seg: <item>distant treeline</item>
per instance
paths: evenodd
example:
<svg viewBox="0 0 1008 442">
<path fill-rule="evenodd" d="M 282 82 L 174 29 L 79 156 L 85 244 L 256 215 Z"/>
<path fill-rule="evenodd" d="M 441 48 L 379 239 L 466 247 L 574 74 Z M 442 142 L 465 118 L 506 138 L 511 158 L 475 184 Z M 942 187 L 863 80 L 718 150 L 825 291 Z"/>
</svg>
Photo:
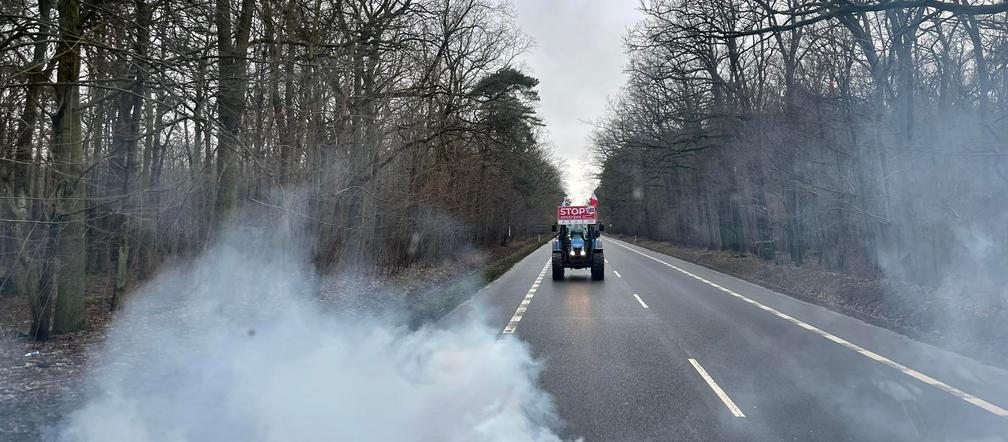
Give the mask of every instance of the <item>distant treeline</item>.
<svg viewBox="0 0 1008 442">
<path fill-rule="evenodd" d="M 780 263 L 815 267 L 870 276 L 895 276 L 930 285 L 944 285 L 951 277 L 967 281 L 970 289 L 1007 298 L 1001 276 L 1008 261 L 1008 108 L 1008 4 L 1001 2 L 847 2 L 647 0 L 641 3 L 645 17 L 627 38 L 629 81 L 594 134 L 594 150 L 601 164 L 599 195 L 604 217 L 618 231 L 693 246 L 749 253 Z"/>
<path fill-rule="evenodd" d="M 249 204 L 306 222 L 317 268 L 398 269 L 417 261 L 444 259 L 460 248 L 501 243 L 549 225 L 554 205 L 564 196 L 559 169 L 538 140 L 537 79 L 508 66 L 528 45 L 515 27 L 508 5 L 494 0 L 341 0 L 315 3 L 300 0 L 120 1 L 39 0 L 35 2 L 4 2 L 0 10 L 0 231 L 0 279 L 4 292 L 30 297 L 35 335 L 72 331 L 84 325 L 83 300 L 86 273 L 108 275 L 117 287 L 113 307 L 120 306 L 126 280 L 145 278 L 168 256 L 197 254 L 226 227 L 247 222 L 232 215 Z"/>
</svg>

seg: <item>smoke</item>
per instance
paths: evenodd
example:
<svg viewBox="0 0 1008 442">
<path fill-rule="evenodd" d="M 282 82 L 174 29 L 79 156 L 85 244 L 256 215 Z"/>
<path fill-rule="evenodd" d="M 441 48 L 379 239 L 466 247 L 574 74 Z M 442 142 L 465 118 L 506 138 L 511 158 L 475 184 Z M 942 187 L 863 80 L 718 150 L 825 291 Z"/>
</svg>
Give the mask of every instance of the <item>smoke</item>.
<svg viewBox="0 0 1008 442">
<path fill-rule="evenodd" d="M 876 250 L 882 273 L 898 282 L 907 281 L 924 287 L 920 290 L 907 293 L 902 287 L 891 287 L 890 301 L 916 313 L 913 322 L 955 349 L 1002 365 L 1008 362 L 1002 350 L 1004 339 L 1008 338 L 1008 281 L 1004 269 L 1008 264 L 1008 236 L 1004 227 L 1008 221 L 1008 205 L 1003 197 L 1008 185 L 1008 177 L 1005 173 L 1004 132 L 995 129 L 996 116 L 973 111 L 951 110 L 929 104 L 920 104 L 914 111 L 919 132 L 904 149 L 890 149 L 891 179 L 887 181 L 888 204 L 885 214 L 893 223 Z M 886 140 L 887 145 L 900 146 L 900 139 Z"/>
<path fill-rule="evenodd" d="M 536 386 L 540 367 L 525 344 L 513 338 L 498 339 L 497 331 L 475 320 L 449 326 L 427 326 L 412 330 L 403 324 L 403 315 L 384 313 L 325 313 L 317 298 L 316 278 L 295 243 L 292 226 L 282 223 L 263 230 L 246 228 L 227 237 L 193 263 L 166 270 L 132 295 L 126 309 L 116 321 L 91 373 L 88 399 L 82 407 L 70 414 L 50 438 L 71 441 L 283 440 L 516 441 L 558 440 L 550 428 L 557 423 L 551 398 Z"/>
</svg>

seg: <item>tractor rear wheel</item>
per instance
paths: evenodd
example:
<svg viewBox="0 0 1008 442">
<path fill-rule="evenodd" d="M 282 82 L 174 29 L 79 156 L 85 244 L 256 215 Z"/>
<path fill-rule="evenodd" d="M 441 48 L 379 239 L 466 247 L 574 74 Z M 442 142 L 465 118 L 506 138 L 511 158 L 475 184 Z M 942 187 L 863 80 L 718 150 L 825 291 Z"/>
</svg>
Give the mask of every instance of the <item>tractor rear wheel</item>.
<svg viewBox="0 0 1008 442">
<path fill-rule="evenodd" d="M 563 257 L 561 253 L 553 253 L 552 256 L 551 266 L 552 268 L 552 279 L 555 281 L 563 280 L 564 276 Z"/>
<path fill-rule="evenodd" d="M 604 257 L 602 252 L 595 252 L 592 257 L 591 270 L 591 280 L 604 280 Z"/>
</svg>

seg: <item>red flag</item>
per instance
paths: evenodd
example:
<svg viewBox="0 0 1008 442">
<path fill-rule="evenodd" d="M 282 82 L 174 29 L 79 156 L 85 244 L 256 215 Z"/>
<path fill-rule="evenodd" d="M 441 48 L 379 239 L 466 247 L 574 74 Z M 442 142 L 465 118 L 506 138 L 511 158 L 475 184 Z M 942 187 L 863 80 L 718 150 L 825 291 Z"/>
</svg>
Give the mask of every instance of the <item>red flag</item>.
<svg viewBox="0 0 1008 442">
<path fill-rule="evenodd" d="M 597 198 L 593 192 L 589 200 L 589 204 L 593 207 L 597 207 L 599 203 L 598 199 Z"/>
</svg>

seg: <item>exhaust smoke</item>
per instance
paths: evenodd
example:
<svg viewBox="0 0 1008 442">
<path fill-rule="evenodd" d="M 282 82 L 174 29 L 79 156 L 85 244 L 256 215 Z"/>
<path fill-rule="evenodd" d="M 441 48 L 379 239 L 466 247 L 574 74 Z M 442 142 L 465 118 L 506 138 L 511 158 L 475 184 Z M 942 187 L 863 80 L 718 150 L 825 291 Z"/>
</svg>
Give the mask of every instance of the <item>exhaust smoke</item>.
<svg viewBox="0 0 1008 442">
<path fill-rule="evenodd" d="M 247 232 L 229 236 L 190 265 L 167 270 L 135 292 L 112 328 L 92 370 L 87 402 L 65 420 L 49 439 L 73 441 L 162 441 L 211 440 L 285 441 L 294 440 L 502 441 L 543 441 L 559 439 L 550 429 L 558 423 L 551 398 L 535 384 L 541 368 L 523 342 L 512 338 L 498 339 L 498 331 L 475 320 L 443 327 L 426 326 L 412 331 L 394 314 L 324 313 L 314 294 L 311 267 L 294 253 L 275 251 L 297 249 L 270 232 L 259 237 Z"/>
</svg>

